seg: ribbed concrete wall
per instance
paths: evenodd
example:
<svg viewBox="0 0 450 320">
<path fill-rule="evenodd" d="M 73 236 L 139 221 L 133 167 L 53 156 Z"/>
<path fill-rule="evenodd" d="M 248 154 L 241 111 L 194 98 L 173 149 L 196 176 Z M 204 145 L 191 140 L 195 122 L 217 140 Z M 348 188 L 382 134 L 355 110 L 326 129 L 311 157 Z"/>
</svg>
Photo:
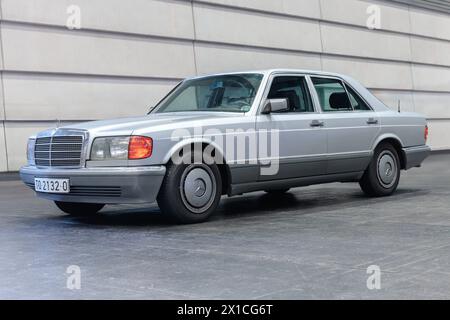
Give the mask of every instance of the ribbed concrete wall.
<svg viewBox="0 0 450 320">
<path fill-rule="evenodd" d="M 187 76 L 215 72 L 278 67 L 320 69 L 349 74 L 360 80 L 388 105 L 396 109 L 398 98 L 402 101 L 403 110 L 413 110 L 424 113 L 430 119 L 431 143 L 434 149 L 450 148 L 450 15 L 386 1 L 330 0 L 207 0 L 200 1 L 145 0 L 1 0 L 1 24 L 0 157 L 0 171 L 17 170 L 25 161 L 26 138 L 37 131 L 54 125 L 56 118 L 68 122 L 143 114 L 180 79 Z M 367 16 L 366 9 L 372 3 L 381 7 L 381 30 L 372 31 L 366 28 Z M 65 26 L 68 17 L 67 6 L 77 4 L 81 9 L 82 30 L 69 30 Z"/>
</svg>

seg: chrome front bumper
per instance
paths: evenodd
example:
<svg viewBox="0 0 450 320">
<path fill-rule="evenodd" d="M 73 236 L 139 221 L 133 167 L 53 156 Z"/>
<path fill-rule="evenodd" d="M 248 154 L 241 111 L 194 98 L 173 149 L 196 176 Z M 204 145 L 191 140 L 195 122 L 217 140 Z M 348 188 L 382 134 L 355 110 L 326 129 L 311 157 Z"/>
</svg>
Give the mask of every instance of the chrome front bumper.
<svg viewBox="0 0 450 320">
<path fill-rule="evenodd" d="M 165 166 L 129 167 L 87 168 L 73 169 L 43 168 L 39 168 L 32 166 L 25 166 L 20 169 L 20 177 L 24 183 L 34 190 L 34 178 L 65 178 L 70 180 L 70 193 L 66 194 L 61 194 L 43 193 L 37 192 L 38 196 L 49 200 L 71 202 L 115 204 L 150 203 L 155 202 L 166 171 Z"/>
</svg>

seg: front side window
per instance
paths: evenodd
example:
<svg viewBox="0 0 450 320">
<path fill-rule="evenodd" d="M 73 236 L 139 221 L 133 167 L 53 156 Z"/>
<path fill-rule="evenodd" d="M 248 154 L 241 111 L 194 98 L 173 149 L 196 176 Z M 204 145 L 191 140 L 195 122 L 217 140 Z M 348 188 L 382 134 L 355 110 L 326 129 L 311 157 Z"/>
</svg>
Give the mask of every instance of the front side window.
<svg viewBox="0 0 450 320">
<path fill-rule="evenodd" d="M 184 82 L 155 107 L 155 113 L 202 111 L 235 112 L 248 112 L 250 110 L 263 78 L 263 74 L 234 74 L 232 75 L 224 75 L 188 80 Z"/>
<path fill-rule="evenodd" d="M 341 81 L 337 79 L 325 78 L 319 78 L 313 77 L 311 78 L 318 96 L 321 107 L 324 112 L 349 111 L 353 111 L 352 105 L 348 96 L 346 90 Z"/>
<path fill-rule="evenodd" d="M 314 109 L 311 98 L 306 81 L 304 77 L 290 76 L 281 76 L 274 78 L 274 79 L 267 99 L 287 99 L 288 103 L 288 112 L 314 112 Z"/>
</svg>

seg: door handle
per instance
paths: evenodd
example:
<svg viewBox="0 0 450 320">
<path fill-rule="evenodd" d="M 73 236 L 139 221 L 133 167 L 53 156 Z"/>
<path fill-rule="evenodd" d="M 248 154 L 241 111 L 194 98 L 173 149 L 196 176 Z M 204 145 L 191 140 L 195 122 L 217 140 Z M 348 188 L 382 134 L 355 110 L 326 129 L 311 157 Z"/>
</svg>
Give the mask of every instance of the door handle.
<svg viewBox="0 0 450 320">
<path fill-rule="evenodd" d="M 370 124 L 368 125 L 373 124 L 378 124 L 378 120 L 373 118 L 369 118 L 367 121 L 367 124 Z"/>
<path fill-rule="evenodd" d="M 322 127 L 324 126 L 324 122 L 322 121 L 317 120 L 313 120 L 310 124 L 311 127 Z"/>
</svg>

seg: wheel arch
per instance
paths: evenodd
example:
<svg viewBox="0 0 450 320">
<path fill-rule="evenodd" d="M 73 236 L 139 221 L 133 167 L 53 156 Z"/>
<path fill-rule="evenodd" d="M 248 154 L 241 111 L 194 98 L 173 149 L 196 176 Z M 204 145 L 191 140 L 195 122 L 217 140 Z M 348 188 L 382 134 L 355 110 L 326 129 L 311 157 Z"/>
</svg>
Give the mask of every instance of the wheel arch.
<svg viewBox="0 0 450 320">
<path fill-rule="evenodd" d="M 401 169 L 405 170 L 407 166 L 407 162 L 405 153 L 403 149 L 403 144 L 401 140 L 398 136 L 391 134 L 384 134 L 386 135 L 381 135 L 375 142 L 372 150 L 376 150 L 377 147 L 382 143 L 390 143 L 395 149 L 396 150 L 400 160 L 401 168 Z"/>
<path fill-rule="evenodd" d="M 172 147 L 163 159 L 163 164 L 167 164 L 170 162 L 173 155 L 178 153 L 188 146 L 201 145 L 202 151 L 207 147 L 211 146 L 216 154 L 217 152 L 219 157 L 222 159 L 222 163 L 217 164 L 221 175 L 222 185 L 222 194 L 228 194 L 230 190 L 231 182 L 231 171 L 228 164 L 222 147 L 213 141 L 203 138 L 193 138 L 191 139 L 185 139 L 179 142 Z"/>
</svg>

